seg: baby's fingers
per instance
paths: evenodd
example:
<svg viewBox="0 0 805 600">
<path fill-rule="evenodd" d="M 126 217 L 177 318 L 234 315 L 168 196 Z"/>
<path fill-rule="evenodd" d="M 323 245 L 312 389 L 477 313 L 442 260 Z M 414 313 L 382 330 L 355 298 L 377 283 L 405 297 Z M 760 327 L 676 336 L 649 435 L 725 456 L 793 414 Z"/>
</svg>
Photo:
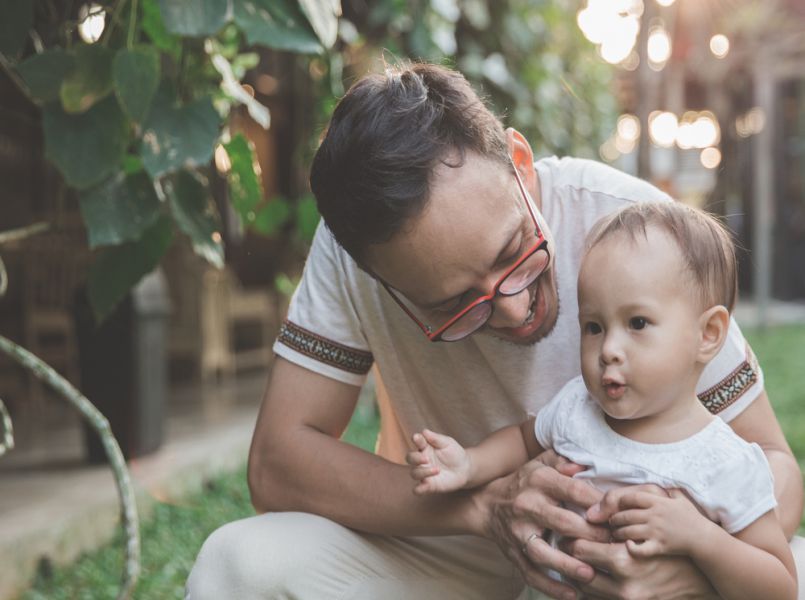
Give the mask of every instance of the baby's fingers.
<svg viewBox="0 0 805 600">
<path fill-rule="evenodd" d="M 632 525 L 646 523 L 648 520 L 648 511 L 636 509 L 632 509 L 619 512 L 613 515 L 609 520 L 609 524 L 613 527 L 622 527 L 628 525 Z"/>
<path fill-rule="evenodd" d="M 420 451 L 424 451 L 429 445 L 422 433 L 413 433 L 412 440 L 415 445 Z"/>
<path fill-rule="evenodd" d="M 438 474 L 440 469 L 436 466 L 427 464 L 413 468 L 410 473 L 412 478 L 416 480 L 421 482 L 427 478 Z"/>
<path fill-rule="evenodd" d="M 439 492 L 436 486 L 432 485 L 432 480 L 426 479 L 421 481 L 415 486 L 413 491 L 415 495 L 422 495 Z"/>
<path fill-rule="evenodd" d="M 408 452 L 406 455 L 406 461 L 408 465 L 416 467 L 417 466 L 426 464 L 430 462 L 428 458 L 425 453 L 421 452 Z"/>
<path fill-rule="evenodd" d="M 638 541 L 642 541 L 648 539 L 651 534 L 650 528 L 645 525 L 632 525 L 618 528 L 612 530 L 612 534 L 615 539 L 621 541 L 625 540 Z"/>
<path fill-rule="evenodd" d="M 427 429 L 422 431 L 425 441 L 436 449 L 442 449 L 447 447 L 451 442 L 455 441 L 449 436 L 437 433 Z"/>
<path fill-rule="evenodd" d="M 655 540 L 648 540 L 641 543 L 638 543 L 630 539 L 626 541 L 626 545 L 629 552 L 632 556 L 639 558 L 648 558 L 662 553 L 662 549 L 659 543 Z"/>
</svg>

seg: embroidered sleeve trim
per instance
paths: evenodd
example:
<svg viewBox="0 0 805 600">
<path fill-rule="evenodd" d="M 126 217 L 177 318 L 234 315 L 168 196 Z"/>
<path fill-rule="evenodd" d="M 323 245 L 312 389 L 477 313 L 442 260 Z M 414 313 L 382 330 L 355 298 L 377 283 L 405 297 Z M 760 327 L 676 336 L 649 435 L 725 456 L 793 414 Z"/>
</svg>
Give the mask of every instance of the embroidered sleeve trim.
<svg viewBox="0 0 805 600">
<path fill-rule="evenodd" d="M 278 341 L 298 352 L 321 362 L 355 374 L 364 375 L 368 373 L 374 361 L 371 352 L 351 348 L 318 335 L 286 320 L 281 327 L 278 337 Z"/>
<path fill-rule="evenodd" d="M 759 379 L 757 361 L 750 347 L 746 346 L 746 360 L 739 365 L 736 369 L 715 386 L 708 389 L 698 395 L 701 402 L 712 414 L 718 414 L 741 398 Z"/>
</svg>

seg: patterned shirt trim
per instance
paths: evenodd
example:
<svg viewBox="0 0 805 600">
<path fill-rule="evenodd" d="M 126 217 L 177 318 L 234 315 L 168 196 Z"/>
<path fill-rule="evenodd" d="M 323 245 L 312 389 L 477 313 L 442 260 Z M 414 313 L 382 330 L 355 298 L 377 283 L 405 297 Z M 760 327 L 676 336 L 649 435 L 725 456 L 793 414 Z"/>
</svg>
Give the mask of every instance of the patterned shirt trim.
<svg viewBox="0 0 805 600">
<path fill-rule="evenodd" d="M 741 398 L 759 379 L 759 369 L 756 357 L 747 343 L 746 350 L 746 360 L 739 365 L 736 369 L 716 385 L 698 395 L 700 402 L 713 414 L 718 414 Z"/>
<path fill-rule="evenodd" d="M 318 335 L 286 320 L 281 327 L 278 337 L 278 341 L 298 352 L 321 362 L 355 374 L 364 375 L 368 373 L 374 361 L 371 352 L 351 348 Z"/>
</svg>

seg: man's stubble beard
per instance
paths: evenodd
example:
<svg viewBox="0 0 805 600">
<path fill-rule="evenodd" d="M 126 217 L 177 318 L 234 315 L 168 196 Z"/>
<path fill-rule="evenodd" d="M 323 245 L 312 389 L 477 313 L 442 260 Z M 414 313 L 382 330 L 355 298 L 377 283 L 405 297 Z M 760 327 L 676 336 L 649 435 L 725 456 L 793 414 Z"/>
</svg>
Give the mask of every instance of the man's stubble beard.
<svg viewBox="0 0 805 600">
<path fill-rule="evenodd" d="M 552 269 L 551 274 L 551 282 L 555 290 L 556 308 L 556 312 L 553 321 L 545 331 L 541 333 L 533 340 L 522 340 L 516 341 L 503 336 L 496 335 L 494 328 L 484 328 L 480 333 L 491 336 L 500 341 L 505 342 L 513 346 L 526 347 L 531 347 L 536 345 L 547 338 L 554 330 L 558 321 L 561 311 L 561 304 L 559 292 L 559 286 Z"/>
</svg>

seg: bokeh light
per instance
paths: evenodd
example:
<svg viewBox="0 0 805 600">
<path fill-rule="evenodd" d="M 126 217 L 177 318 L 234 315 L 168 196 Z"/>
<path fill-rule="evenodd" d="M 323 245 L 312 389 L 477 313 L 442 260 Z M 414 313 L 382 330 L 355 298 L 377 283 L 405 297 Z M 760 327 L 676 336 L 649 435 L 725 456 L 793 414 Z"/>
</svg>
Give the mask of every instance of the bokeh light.
<svg viewBox="0 0 805 600">
<path fill-rule="evenodd" d="M 764 111 L 759 107 L 754 107 L 736 119 L 736 131 L 740 137 L 745 138 L 760 133 L 764 128 L 766 119 Z"/>
<path fill-rule="evenodd" d="M 673 145 L 676 139 L 678 127 L 678 120 L 676 115 L 670 112 L 654 111 L 649 117 L 649 134 L 652 142 L 661 147 L 669 147 Z"/>
<path fill-rule="evenodd" d="M 722 34 L 717 34 L 712 36 L 709 43 L 710 51 L 718 58 L 723 58 L 727 56 L 730 48 L 730 43 L 728 37 Z"/>
<path fill-rule="evenodd" d="M 585 37 L 593 43 L 599 45 L 599 53 L 604 60 L 612 64 L 617 64 L 629 58 L 635 45 L 640 26 L 639 17 L 642 12 L 643 6 L 641 0 L 588 0 L 587 6 L 577 14 L 577 22 Z"/>
<path fill-rule="evenodd" d="M 666 30 L 662 27 L 655 27 L 650 31 L 647 43 L 647 53 L 652 66 L 657 69 L 662 68 L 671 55 L 671 40 Z"/>
<path fill-rule="evenodd" d="M 714 169 L 720 165 L 722 155 L 719 149 L 715 147 L 709 147 L 702 150 L 700 156 L 701 165 L 708 169 Z"/>
<path fill-rule="evenodd" d="M 617 125 L 617 135 L 625 140 L 636 141 L 640 135 L 640 121 L 635 115 L 629 114 L 623 114 L 618 118 Z"/>
<path fill-rule="evenodd" d="M 105 28 L 105 18 L 106 14 L 102 6 L 95 4 L 81 6 L 78 14 L 80 22 L 78 26 L 79 36 L 87 43 L 96 43 L 101 37 Z"/>
</svg>

